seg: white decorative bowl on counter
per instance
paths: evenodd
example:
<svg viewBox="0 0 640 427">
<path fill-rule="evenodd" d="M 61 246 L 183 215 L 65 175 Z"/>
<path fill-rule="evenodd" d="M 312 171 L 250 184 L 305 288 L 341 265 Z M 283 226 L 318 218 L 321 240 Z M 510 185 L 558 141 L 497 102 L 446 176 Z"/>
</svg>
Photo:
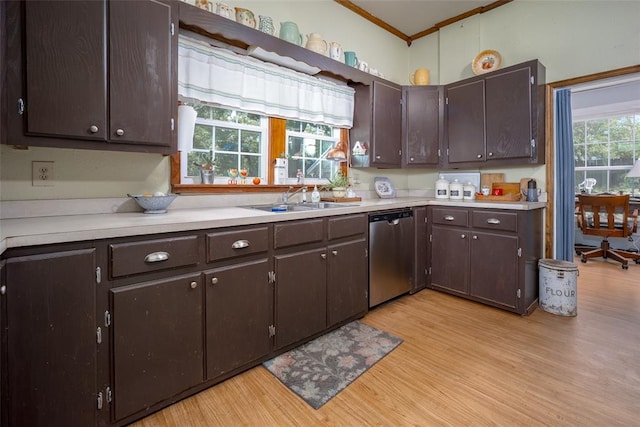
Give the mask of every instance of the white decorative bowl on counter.
<svg viewBox="0 0 640 427">
<path fill-rule="evenodd" d="M 166 213 L 168 207 L 173 201 L 177 196 L 176 194 L 168 194 L 160 196 L 150 195 L 128 195 L 132 198 L 137 202 L 139 206 L 143 208 L 145 214 L 155 214 Z"/>
</svg>

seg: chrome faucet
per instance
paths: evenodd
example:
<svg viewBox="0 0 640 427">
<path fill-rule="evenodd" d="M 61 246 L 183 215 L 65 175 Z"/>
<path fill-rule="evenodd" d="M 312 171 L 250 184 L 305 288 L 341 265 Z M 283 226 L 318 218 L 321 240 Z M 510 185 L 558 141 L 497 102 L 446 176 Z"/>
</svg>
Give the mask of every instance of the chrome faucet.
<svg viewBox="0 0 640 427">
<path fill-rule="evenodd" d="M 306 186 L 302 186 L 302 187 L 292 192 L 290 191 L 294 188 L 293 186 L 289 186 L 289 188 L 283 193 L 282 194 L 282 202 L 286 204 L 287 203 L 289 202 L 290 197 L 301 191 L 302 191 L 303 195 L 302 199 L 304 203 L 306 200 L 306 194 L 307 190 Z"/>
</svg>

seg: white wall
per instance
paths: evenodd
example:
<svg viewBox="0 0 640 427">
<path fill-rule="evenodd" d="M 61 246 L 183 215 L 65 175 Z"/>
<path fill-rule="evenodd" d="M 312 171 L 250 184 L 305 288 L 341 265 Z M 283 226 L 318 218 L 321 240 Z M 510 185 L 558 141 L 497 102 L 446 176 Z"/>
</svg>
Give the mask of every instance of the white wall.
<svg viewBox="0 0 640 427">
<path fill-rule="evenodd" d="M 518 0 L 481 15 L 473 16 L 416 41 L 408 48 L 406 43 L 330 0 L 228 1 L 231 6 L 247 7 L 256 13 L 271 16 L 276 23 L 289 20 L 296 22 L 303 33 L 318 32 L 329 41 L 339 41 L 345 50 L 355 50 L 360 57 L 379 70 L 389 79 L 407 85 L 409 74 L 419 66 L 431 69 L 431 84 L 443 84 L 471 76 L 471 60 L 483 49 L 494 49 L 501 52 L 506 67 L 536 57 L 547 67 L 547 83 L 640 63 L 640 1 L 588 0 L 578 1 Z M 136 192 L 168 191 L 170 178 L 169 159 L 158 155 L 40 148 L 16 150 L 9 146 L 0 146 L 0 200 L 117 197 Z M 438 172 L 365 169 L 356 172 L 363 188 L 371 189 L 374 176 L 389 176 L 398 188 L 433 188 Z M 57 186 L 43 188 L 31 187 L 31 160 L 55 160 Z M 545 166 L 489 170 L 485 172 L 505 172 L 507 181 L 517 181 L 522 177 L 534 176 L 544 190 Z"/>
</svg>

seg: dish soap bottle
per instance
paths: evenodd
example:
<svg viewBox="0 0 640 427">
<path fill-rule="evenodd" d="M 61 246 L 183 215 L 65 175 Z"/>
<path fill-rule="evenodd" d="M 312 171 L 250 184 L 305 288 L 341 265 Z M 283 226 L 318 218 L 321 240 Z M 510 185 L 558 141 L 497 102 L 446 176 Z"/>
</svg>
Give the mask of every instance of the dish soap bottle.
<svg viewBox="0 0 640 427">
<path fill-rule="evenodd" d="M 312 192 L 311 199 L 312 203 L 319 203 L 320 201 L 320 194 L 317 188 L 317 185 L 314 185 L 314 188 Z"/>
</svg>

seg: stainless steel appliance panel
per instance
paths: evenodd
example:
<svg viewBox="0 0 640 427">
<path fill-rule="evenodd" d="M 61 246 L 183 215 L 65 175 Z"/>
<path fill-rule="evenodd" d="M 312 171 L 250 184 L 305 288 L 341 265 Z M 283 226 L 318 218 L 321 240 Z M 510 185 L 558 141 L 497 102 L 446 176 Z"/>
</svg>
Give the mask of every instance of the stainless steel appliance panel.
<svg viewBox="0 0 640 427">
<path fill-rule="evenodd" d="M 412 285 L 413 247 L 414 231 L 412 211 L 408 209 L 403 210 L 369 214 L 369 308 L 398 296 L 410 292 Z"/>
</svg>

